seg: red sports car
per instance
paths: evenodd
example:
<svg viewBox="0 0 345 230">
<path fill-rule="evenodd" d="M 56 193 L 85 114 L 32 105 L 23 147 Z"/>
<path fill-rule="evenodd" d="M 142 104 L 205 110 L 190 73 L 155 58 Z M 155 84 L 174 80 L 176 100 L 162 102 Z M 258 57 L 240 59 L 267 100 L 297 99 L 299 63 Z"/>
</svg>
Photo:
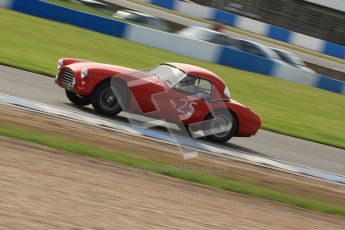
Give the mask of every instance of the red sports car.
<svg viewBox="0 0 345 230">
<path fill-rule="evenodd" d="M 164 63 L 157 67 L 146 70 L 136 70 L 114 65 L 102 64 L 84 60 L 68 58 L 58 60 L 58 72 L 55 80 L 57 85 L 65 89 L 67 98 L 76 105 L 83 106 L 91 104 L 96 112 L 103 115 L 114 116 L 122 111 L 139 114 L 177 124 L 179 127 L 186 128 L 188 134 L 194 137 L 204 136 L 208 139 L 220 143 L 228 141 L 232 136 L 251 136 L 256 134 L 261 124 L 261 119 L 254 111 L 230 98 L 228 89 L 223 81 L 215 74 L 205 69 L 192 65 L 177 63 Z"/>
</svg>

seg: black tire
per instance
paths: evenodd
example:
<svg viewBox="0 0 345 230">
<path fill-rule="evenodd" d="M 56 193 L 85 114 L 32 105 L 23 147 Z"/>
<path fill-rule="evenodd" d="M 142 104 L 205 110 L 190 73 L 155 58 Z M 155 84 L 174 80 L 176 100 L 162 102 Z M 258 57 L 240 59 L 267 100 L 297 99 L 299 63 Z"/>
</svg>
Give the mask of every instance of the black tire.
<svg viewBox="0 0 345 230">
<path fill-rule="evenodd" d="M 100 114 L 102 115 L 109 116 L 114 116 L 116 115 L 122 111 L 121 107 L 111 87 L 110 80 L 108 80 L 99 84 L 94 90 L 91 97 L 92 105 L 95 111 Z"/>
<path fill-rule="evenodd" d="M 112 78 L 111 81 L 111 86 L 116 97 L 117 98 L 122 110 L 123 111 L 127 112 L 130 110 L 131 98 L 131 93 L 129 88 L 126 82 L 120 79 Z"/>
<path fill-rule="evenodd" d="M 175 124 L 178 126 L 182 133 L 180 135 L 184 137 L 191 138 L 193 138 L 193 136 L 190 130 L 190 129 L 189 125 L 179 124 Z"/>
<path fill-rule="evenodd" d="M 218 143 L 224 143 L 228 141 L 236 134 L 238 126 L 238 121 L 235 115 L 231 112 L 227 110 L 218 110 L 209 115 L 208 116 L 205 120 L 206 120 L 205 125 L 202 130 L 209 130 L 216 129 L 224 126 L 225 129 L 227 125 L 229 129 L 228 129 L 223 132 L 216 132 L 210 131 L 210 133 L 205 133 L 206 139 Z M 224 120 L 225 126 L 220 122 L 219 124 L 219 120 Z"/>
<path fill-rule="evenodd" d="M 80 95 L 74 93 L 74 92 L 67 90 L 65 90 L 65 93 L 67 97 L 74 105 L 81 106 L 85 106 L 91 104 L 91 97 L 84 96 L 80 96 Z"/>
</svg>

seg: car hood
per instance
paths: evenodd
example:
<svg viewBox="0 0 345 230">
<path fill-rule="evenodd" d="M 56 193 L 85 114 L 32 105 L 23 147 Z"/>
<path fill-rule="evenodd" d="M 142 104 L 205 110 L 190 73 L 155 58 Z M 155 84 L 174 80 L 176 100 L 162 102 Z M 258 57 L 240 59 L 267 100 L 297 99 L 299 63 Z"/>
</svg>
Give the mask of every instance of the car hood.
<svg viewBox="0 0 345 230">
<path fill-rule="evenodd" d="M 81 69 L 86 68 L 90 71 L 95 70 L 110 74 L 123 74 L 131 72 L 137 71 L 137 70 L 121 66 L 107 64 L 103 64 L 91 62 L 77 62 L 79 63 L 75 63 L 65 66 L 66 67 L 70 68 L 75 72 L 81 71 Z"/>
</svg>

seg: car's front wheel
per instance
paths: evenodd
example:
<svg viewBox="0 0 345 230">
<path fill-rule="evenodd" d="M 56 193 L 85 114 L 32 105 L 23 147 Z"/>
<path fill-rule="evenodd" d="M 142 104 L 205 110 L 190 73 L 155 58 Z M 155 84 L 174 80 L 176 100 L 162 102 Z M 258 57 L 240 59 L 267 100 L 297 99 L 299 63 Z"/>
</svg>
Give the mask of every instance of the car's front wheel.
<svg viewBox="0 0 345 230">
<path fill-rule="evenodd" d="M 238 125 L 238 122 L 236 117 L 230 111 L 226 110 L 220 110 L 214 112 L 207 117 L 205 121 L 205 124 L 203 128 L 204 134 L 208 140 L 219 143 L 224 143 L 231 139 L 236 133 Z"/>
<path fill-rule="evenodd" d="M 91 104 L 91 97 L 83 96 L 76 94 L 73 92 L 66 89 L 65 92 L 66 95 L 69 100 L 74 104 L 78 106 L 85 106 Z"/>
<path fill-rule="evenodd" d="M 110 81 L 106 81 L 101 83 L 97 86 L 93 92 L 92 97 L 92 105 L 95 111 L 100 114 L 102 115 L 109 116 L 114 116 L 121 112 L 121 107 L 111 87 Z"/>
</svg>

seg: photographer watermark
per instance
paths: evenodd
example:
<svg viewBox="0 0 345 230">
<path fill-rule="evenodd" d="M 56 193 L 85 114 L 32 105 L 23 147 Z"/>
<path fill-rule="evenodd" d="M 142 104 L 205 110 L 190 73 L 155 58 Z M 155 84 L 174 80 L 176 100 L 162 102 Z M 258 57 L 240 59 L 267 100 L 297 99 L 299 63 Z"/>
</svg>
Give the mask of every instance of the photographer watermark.
<svg viewBox="0 0 345 230">
<path fill-rule="evenodd" d="M 157 125 L 165 129 L 177 147 L 184 159 L 190 159 L 198 156 L 198 152 L 193 148 L 187 147 L 183 144 L 186 140 L 194 142 L 196 147 L 195 139 L 200 138 L 205 136 L 218 142 L 225 140 L 232 134 L 236 127 L 233 127 L 233 118 L 223 101 L 219 100 L 213 100 L 222 92 L 218 92 L 211 81 L 206 79 L 189 74 L 175 67 L 168 64 L 164 64 L 151 69 L 131 72 L 114 76 L 111 80 L 111 88 L 114 98 L 110 98 L 117 103 L 126 114 L 128 120 L 131 125 L 142 128 L 148 129 L 157 127 Z M 211 107 L 211 104 L 217 106 L 218 111 Z"/>
</svg>

